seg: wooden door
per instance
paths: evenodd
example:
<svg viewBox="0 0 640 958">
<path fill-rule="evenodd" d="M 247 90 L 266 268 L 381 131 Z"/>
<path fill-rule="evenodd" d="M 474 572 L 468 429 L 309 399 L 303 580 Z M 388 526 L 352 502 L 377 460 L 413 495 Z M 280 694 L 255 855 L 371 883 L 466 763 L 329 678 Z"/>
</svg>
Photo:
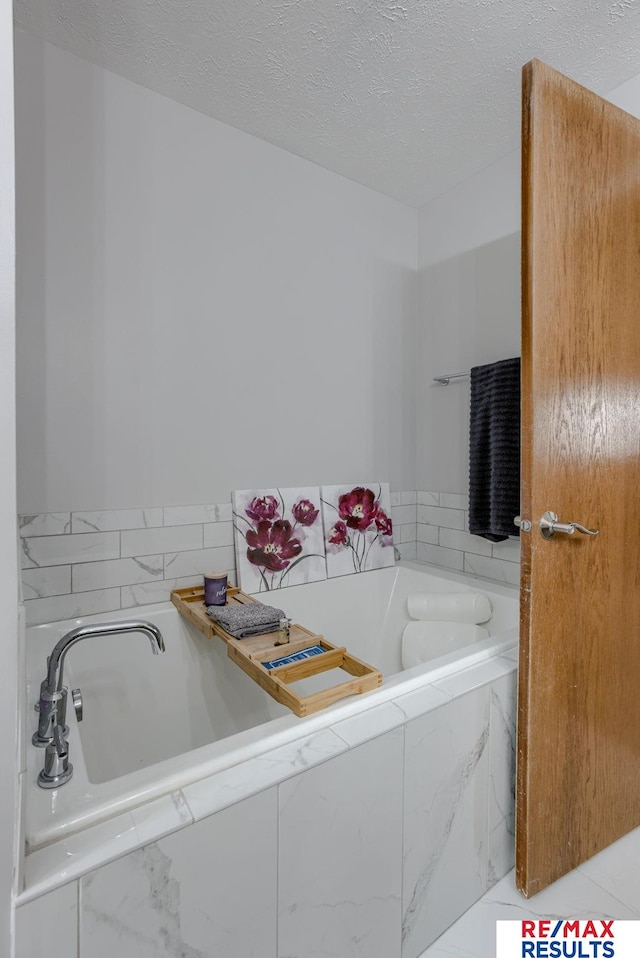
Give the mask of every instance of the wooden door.
<svg viewBox="0 0 640 958">
<path fill-rule="evenodd" d="M 524 68 L 523 175 L 522 515 L 532 521 L 532 531 L 522 533 L 521 624 L 516 835 L 516 885 L 528 898 L 640 823 L 640 122 L 542 63 L 535 60 Z M 543 539 L 538 523 L 547 510 L 556 513 L 562 523 L 577 522 L 599 531 L 598 536 L 557 534 Z"/>
</svg>

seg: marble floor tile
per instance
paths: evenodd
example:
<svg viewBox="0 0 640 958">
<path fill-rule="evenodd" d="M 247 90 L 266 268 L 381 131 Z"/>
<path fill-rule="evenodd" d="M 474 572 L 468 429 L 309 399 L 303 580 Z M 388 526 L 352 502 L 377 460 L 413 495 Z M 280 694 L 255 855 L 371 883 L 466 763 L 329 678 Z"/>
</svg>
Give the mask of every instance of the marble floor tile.
<svg viewBox="0 0 640 958">
<path fill-rule="evenodd" d="M 518 917 L 521 909 L 536 917 L 563 918 L 606 918 L 631 919 L 635 917 L 631 910 L 623 905 L 614 897 L 597 885 L 578 870 L 574 870 L 531 898 L 527 900 L 516 890 L 513 871 L 487 892 L 484 900 L 489 904 L 494 904 L 504 911 L 500 918 Z"/>
<path fill-rule="evenodd" d="M 423 953 L 419 958 L 495 958 L 495 924 L 497 920 L 519 920 L 531 918 L 567 919 L 580 918 L 632 920 L 638 917 L 640 910 L 632 910 L 577 869 L 530 899 L 523 898 L 515 888 L 513 871 L 509 873 Z M 623 855 L 611 869 L 617 876 L 624 872 Z M 640 888 L 636 885 L 633 901 L 637 909 L 640 904 Z M 634 854 L 631 847 L 628 854 Z"/>
<path fill-rule="evenodd" d="M 578 868 L 578 870 L 635 912 L 640 919 L 640 827 L 636 829 L 596 855 Z"/>
</svg>

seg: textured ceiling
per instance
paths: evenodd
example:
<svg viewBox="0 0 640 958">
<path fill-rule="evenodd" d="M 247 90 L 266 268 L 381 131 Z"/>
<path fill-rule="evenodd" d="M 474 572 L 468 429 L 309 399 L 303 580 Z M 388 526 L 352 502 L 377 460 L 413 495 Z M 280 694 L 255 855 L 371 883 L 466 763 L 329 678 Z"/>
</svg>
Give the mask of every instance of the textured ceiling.
<svg viewBox="0 0 640 958">
<path fill-rule="evenodd" d="M 605 92 L 640 71 L 640 0 L 15 0 L 16 23 L 48 41 L 132 80 L 404 202 L 419 206 L 515 148 L 519 141 L 520 68 L 535 55 L 599 92 Z"/>
</svg>

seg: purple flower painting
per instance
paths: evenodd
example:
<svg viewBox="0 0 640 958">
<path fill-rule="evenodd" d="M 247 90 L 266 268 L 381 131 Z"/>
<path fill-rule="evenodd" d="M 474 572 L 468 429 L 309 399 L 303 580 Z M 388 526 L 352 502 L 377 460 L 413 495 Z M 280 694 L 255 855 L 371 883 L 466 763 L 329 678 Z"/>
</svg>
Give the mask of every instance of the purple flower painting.
<svg viewBox="0 0 640 958">
<path fill-rule="evenodd" d="M 372 483 L 353 486 L 338 486 L 322 487 L 321 495 L 325 534 L 327 573 L 329 578 L 394 565 L 394 556 L 389 488 L 387 483 Z"/>
<path fill-rule="evenodd" d="M 233 493 L 233 518 L 239 586 L 247 593 L 258 593 L 327 578 L 323 532 L 320 508 L 320 491 L 318 487 L 304 488 L 257 490 L 241 490 Z"/>
</svg>

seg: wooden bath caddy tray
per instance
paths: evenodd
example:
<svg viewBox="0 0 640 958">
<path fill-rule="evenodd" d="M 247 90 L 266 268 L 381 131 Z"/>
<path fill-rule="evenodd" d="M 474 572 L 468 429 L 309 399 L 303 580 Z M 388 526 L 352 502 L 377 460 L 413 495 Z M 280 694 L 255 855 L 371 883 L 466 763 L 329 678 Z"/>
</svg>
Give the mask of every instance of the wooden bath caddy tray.
<svg viewBox="0 0 640 958">
<path fill-rule="evenodd" d="M 204 587 L 200 586 L 173 590 L 170 598 L 182 615 L 192 623 L 208 638 L 218 637 L 226 643 L 228 656 L 272 697 L 292 710 L 297 716 L 302 717 L 323 709 L 341 698 L 374 689 L 382 683 L 382 672 L 354 657 L 343 647 L 337 647 L 297 623 L 290 626 L 290 642 L 281 646 L 274 643 L 281 633 L 273 632 L 240 639 L 235 638 L 207 615 L 204 603 Z M 353 677 L 346 681 L 307 695 L 301 695 L 291 687 L 293 683 L 332 669 L 341 669 Z M 268 668 L 263 664 L 310 649 L 320 645 L 322 652 L 292 663 L 279 665 Z M 257 602 L 254 598 L 233 587 L 228 587 L 227 604 L 231 606 Z"/>
</svg>

